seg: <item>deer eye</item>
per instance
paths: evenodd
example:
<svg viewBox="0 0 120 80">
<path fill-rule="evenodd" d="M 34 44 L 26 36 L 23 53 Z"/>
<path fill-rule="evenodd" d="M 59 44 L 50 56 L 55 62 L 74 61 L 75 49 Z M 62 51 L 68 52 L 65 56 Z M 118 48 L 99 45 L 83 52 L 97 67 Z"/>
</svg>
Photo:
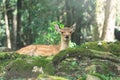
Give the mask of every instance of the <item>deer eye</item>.
<svg viewBox="0 0 120 80">
<path fill-rule="evenodd" d="M 61 31 L 61 35 L 62 34 L 65 32 Z"/>
<path fill-rule="evenodd" d="M 60 32 L 63 34 L 65 32 Z"/>
<path fill-rule="evenodd" d="M 72 31 L 69 32 L 72 33 Z"/>
</svg>

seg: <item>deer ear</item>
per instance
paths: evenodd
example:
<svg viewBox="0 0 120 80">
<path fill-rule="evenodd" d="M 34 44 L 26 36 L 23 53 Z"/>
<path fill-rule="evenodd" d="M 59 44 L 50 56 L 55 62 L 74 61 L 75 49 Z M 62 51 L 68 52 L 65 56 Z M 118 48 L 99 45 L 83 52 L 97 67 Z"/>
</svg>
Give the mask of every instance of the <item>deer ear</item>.
<svg viewBox="0 0 120 80">
<path fill-rule="evenodd" d="M 56 23 L 55 26 L 56 31 L 60 32 L 60 29 L 58 25 Z"/>
<path fill-rule="evenodd" d="M 74 32 L 76 28 L 76 23 L 74 23 L 71 27 L 73 30 Z"/>
</svg>

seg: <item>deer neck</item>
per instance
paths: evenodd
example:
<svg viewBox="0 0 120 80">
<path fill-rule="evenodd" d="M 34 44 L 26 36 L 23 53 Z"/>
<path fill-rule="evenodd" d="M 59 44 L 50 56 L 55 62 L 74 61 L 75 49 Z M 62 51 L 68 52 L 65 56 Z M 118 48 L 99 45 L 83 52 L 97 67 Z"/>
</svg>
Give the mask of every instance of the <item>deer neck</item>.
<svg viewBox="0 0 120 80">
<path fill-rule="evenodd" d="M 61 38 L 60 51 L 65 49 L 69 47 L 69 40 L 64 40 Z"/>
</svg>

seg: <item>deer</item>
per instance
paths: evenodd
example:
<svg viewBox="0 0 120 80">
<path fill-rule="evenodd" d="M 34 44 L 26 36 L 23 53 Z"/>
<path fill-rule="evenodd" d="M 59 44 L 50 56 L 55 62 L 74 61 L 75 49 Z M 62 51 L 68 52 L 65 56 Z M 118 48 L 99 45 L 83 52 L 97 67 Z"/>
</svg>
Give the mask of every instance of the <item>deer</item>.
<svg viewBox="0 0 120 80">
<path fill-rule="evenodd" d="M 61 51 L 67 49 L 69 47 L 69 43 L 71 40 L 71 36 L 74 31 L 75 31 L 76 27 L 76 23 L 75 23 L 70 27 L 68 27 L 60 28 L 59 25 L 55 24 L 57 25 L 54 25 L 56 31 L 59 32 L 60 36 L 61 34 L 61 40 L 59 45 L 39 45 L 41 44 L 37 45 L 32 45 L 34 44 L 30 45 L 29 45 L 18 50 L 16 52 L 19 54 L 29 55 L 34 56 L 40 56 L 38 55 L 43 56 L 50 56 L 55 55 Z"/>
</svg>

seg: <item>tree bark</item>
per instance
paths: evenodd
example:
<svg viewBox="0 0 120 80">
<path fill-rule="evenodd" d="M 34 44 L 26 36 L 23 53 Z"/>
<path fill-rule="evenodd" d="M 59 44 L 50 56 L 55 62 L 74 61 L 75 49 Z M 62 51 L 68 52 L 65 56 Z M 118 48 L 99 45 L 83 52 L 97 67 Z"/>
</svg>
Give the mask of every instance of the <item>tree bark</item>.
<svg viewBox="0 0 120 80">
<path fill-rule="evenodd" d="M 16 46 L 17 49 L 23 47 L 23 45 L 21 35 L 22 35 L 21 32 L 21 24 L 22 26 L 21 18 L 21 14 L 22 4 L 22 0 L 18 0 L 17 3 L 17 12 L 18 10 L 17 15 L 17 43 L 16 44 L 20 46 Z"/>
<path fill-rule="evenodd" d="M 103 40 L 108 42 L 113 41 L 114 41 L 114 34 L 115 20 L 116 13 L 115 9 L 115 5 L 116 1 L 112 0 L 97 0 L 96 5 L 96 27 L 94 29 L 94 40 Z"/>
<path fill-rule="evenodd" d="M 101 39 L 102 32 L 103 26 L 105 15 L 104 16 L 105 12 L 104 8 L 105 2 L 105 0 L 96 0 L 96 26 L 94 28 L 94 33 L 93 31 L 94 35 L 93 33 L 94 37 L 94 40 L 97 41 Z"/>
<path fill-rule="evenodd" d="M 15 8 L 13 15 L 13 33 L 14 31 L 13 36 L 14 34 L 13 41 L 13 49 L 16 50 L 17 40 L 17 8 Z"/>
<path fill-rule="evenodd" d="M 115 10 L 115 5 L 116 1 L 110 0 L 106 0 L 105 13 L 105 18 L 103 26 L 103 30 L 101 38 L 101 40 L 108 41 L 106 42 L 114 41 L 114 35 L 115 21 L 115 15 L 116 17 Z"/>
<path fill-rule="evenodd" d="M 66 22 L 65 20 L 66 26 L 69 26 L 73 24 L 72 21 L 72 7 L 70 7 L 71 1 L 72 0 L 65 0 L 66 13 Z"/>
<path fill-rule="evenodd" d="M 18 9 L 18 5 L 17 7 L 18 0 L 16 0 L 13 13 L 13 46 L 12 46 L 14 51 L 15 49 L 16 51 L 17 43 L 17 26 L 18 20 L 17 19 Z"/>
<path fill-rule="evenodd" d="M 4 16 L 5 20 L 6 30 L 7 42 L 7 47 L 11 49 L 12 48 L 11 45 L 11 39 L 9 26 L 8 21 L 7 9 L 6 0 L 3 0 L 4 6 Z"/>
</svg>

